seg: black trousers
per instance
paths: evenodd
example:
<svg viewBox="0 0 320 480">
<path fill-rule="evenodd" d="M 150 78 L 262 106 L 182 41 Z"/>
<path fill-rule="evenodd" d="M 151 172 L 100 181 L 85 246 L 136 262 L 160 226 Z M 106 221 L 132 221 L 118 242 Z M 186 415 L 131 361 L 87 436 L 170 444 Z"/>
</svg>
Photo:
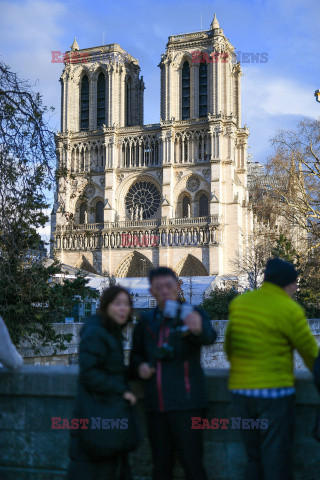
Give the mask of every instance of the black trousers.
<svg viewBox="0 0 320 480">
<path fill-rule="evenodd" d="M 165 412 L 146 412 L 147 416 L 148 434 L 153 457 L 153 480 L 172 480 L 175 457 L 175 452 L 177 454 L 185 473 L 185 480 L 208 480 L 203 463 L 203 431 L 200 429 L 191 429 L 191 417 L 195 416 L 204 418 L 206 411 L 203 409 L 200 410 L 175 411 Z"/>
<path fill-rule="evenodd" d="M 292 469 L 293 455 L 294 415 L 295 405 L 295 395 L 290 395 L 285 397 L 273 399 L 257 398 L 236 394 L 232 394 L 232 414 L 235 416 L 250 419 L 268 419 L 268 429 L 241 429 L 240 433 L 245 446 L 247 457 L 247 463 L 244 480 L 293 480 L 293 467 Z"/>
</svg>

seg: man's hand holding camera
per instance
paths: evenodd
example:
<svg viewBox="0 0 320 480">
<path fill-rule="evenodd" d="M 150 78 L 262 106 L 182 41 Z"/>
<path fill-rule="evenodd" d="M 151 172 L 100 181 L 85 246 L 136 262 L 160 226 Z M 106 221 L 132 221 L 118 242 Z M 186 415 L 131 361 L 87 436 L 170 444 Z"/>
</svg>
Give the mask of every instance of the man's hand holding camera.
<svg viewBox="0 0 320 480">
<path fill-rule="evenodd" d="M 184 324 L 188 327 L 190 332 L 195 335 L 200 335 L 202 332 L 202 319 L 199 313 L 195 311 L 189 313 L 184 320 Z"/>
</svg>

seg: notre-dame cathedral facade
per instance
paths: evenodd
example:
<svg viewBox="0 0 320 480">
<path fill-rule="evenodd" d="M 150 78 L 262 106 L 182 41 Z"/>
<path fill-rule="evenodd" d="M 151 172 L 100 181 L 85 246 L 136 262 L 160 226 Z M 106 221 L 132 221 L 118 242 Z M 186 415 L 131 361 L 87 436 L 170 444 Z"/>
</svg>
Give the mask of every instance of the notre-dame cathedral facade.
<svg viewBox="0 0 320 480">
<path fill-rule="evenodd" d="M 80 60 L 76 62 L 67 61 L 61 77 L 61 131 L 57 135 L 58 170 L 63 173 L 58 180 L 52 217 L 52 254 L 63 263 L 93 272 L 125 277 L 145 276 L 152 266 L 171 266 L 179 276 L 234 275 L 236 262 L 245 254 L 253 221 L 247 189 L 247 147 L 248 129 L 241 126 L 241 70 L 232 46 L 214 16 L 209 30 L 170 36 L 159 64 L 161 77 L 160 123 L 143 125 L 143 101 L 145 88 L 138 61 L 116 44 L 106 45 L 79 50 L 76 39 L 69 53 L 77 52 Z"/>
</svg>

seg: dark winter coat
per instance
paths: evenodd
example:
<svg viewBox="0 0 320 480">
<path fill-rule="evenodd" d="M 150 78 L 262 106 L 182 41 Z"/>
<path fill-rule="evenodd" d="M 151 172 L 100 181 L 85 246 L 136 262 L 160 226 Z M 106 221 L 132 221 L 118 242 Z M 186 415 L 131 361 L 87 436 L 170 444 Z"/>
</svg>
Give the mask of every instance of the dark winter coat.
<svg viewBox="0 0 320 480">
<path fill-rule="evenodd" d="M 157 308 L 142 315 L 134 330 L 130 360 L 130 369 L 131 375 L 138 376 L 138 368 L 141 363 L 146 362 L 156 367 L 156 373 L 149 379 L 145 381 L 145 407 L 147 411 L 168 411 L 204 408 L 208 406 L 205 384 L 205 378 L 200 362 L 201 345 L 210 345 L 215 341 L 217 334 L 211 325 L 209 317 L 203 309 L 195 308 L 202 318 L 202 333 L 198 335 L 190 334 L 184 337 L 178 332 L 173 331 L 173 319 L 162 319 L 159 309 Z M 174 354 L 172 359 L 162 360 L 157 359 L 157 347 L 167 340 L 168 336 L 168 342 L 173 348 Z"/>
<path fill-rule="evenodd" d="M 318 354 L 313 367 L 313 375 L 315 384 L 317 389 L 320 395 L 320 354 Z"/>
<path fill-rule="evenodd" d="M 81 414 L 77 412 L 77 404 L 83 387 L 93 395 L 98 402 L 107 399 L 117 402 L 124 392 L 130 390 L 126 375 L 127 369 L 124 364 L 123 339 L 121 328 L 117 324 L 111 332 L 104 326 L 100 316 L 96 315 L 88 318 L 80 333 L 78 387 L 73 417 L 78 418 Z M 104 461 L 96 462 L 81 450 L 78 436 L 79 430 L 70 430 L 70 440 L 69 455 L 71 459 L 68 471 L 68 480 L 75 479 L 98 480 L 108 478 L 115 479 L 116 458 Z M 127 474 L 122 478 L 130 478 L 130 470 L 126 455 L 122 457 L 126 465 Z"/>
</svg>

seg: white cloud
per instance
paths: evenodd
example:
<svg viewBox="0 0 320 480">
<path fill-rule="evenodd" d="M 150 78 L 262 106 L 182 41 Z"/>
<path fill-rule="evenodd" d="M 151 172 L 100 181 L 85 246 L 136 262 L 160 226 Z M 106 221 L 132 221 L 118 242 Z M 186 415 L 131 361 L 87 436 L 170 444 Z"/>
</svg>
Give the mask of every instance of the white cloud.
<svg viewBox="0 0 320 480">
<path fill-rule="evenodd" d="M 282 115 L 293 115 L 317 117 L 320 115 L 319 103 L 316 102 L 314 95 L 315 88 L 311 85 L 302 84 L 292 79 L 273 75 L 267 75 L 262 68 L 258 69 L 251 66 L 242 69 L 245 75 L 242 79 L 242 89 L 243 95 L 242 102 L 245 115 L 249 117 L 264 117 L 267 115 L 275 116 Z"/>
<path fill-rule="evenodd" d="M 58 38 L 63 32 L 61 19 L 67 10 L 63 3 L 39 0 L 26 0 L 28 1 L 15 3 L 7 1 L 0 1 L 2 15 L 0 20 L 1 32 L 0 38 L 6 42 L 10 49 L 16 50 L 17 45 L 21 47 L 21 55 L 25 54 L 28 47 L 31 47 L 31 53 L 43 47 L 53 48 L 52 39 Z"/>
<path fill-rule="evenodd" d="M 50 235 L 51 231 L 50 222 L 47 222 L 45 226 L 38 229 L 37 232 L 41 235 L 41 239 L 47 243 L 50 241 Z M 48 244 L 47 246 L 46 244 L 46 248 L 49 248 Z"/>
<path fill-rule="evenodd" d="M 43 211 L 44 214 L 48 216 L 49 219 L 44 226 L 37 229 L 37 233 L 40 234 L 42 240 L 46 242 L 46 243 L 49 242 L 50 238 L 51 228 L 50 223 L 51 217 L 50 217 L 52 209 L 53 208 L 48 208 Z M 46 248 L 49 249 L 50 247 L 50 245 L 46 245 Z"/>
<path fill-rule="evenodd" d="M 0 1 L 1 16 L 0 21 L 0 41 L 2 45 L 2 52 L 1 59 L 14 71 L 19 73 L 20 78 L 30 80 L 31 85 L 38 81 L 40 82 L 33 88 L 43 94 L 45 105 L 52 106 L 57 104 L 57 97 L 60 91 L 58 81 L 64 64 L 58 63 L 51 63 L 51 51 L 63 50 L 64 44 L 63 40 L 64 30 L 62 21 L 67 11 L 67 6 L 56 1 L 28 0 L 23 2 Z M 57 111 L 52 120 L 52 126 L 59 126 L 59 116 Z"/>
<path fill-rule="evenodd" d="M 273 148 L 269 140 L 276 135 L 279 130 L 295 129 L 299 121 L 303 117 L 307 116 L 316 118 L 320 116 L 320 105 L 316 101 L 314 95 L 315 88 L 310 84 L 303 84 L 297 80 L 279 75 L 275 74 L 274 71 L 267 71 L 267 68 L 257 67 L 252 65 L 242 68 L 244 75 L 242 78 L 242 124 L 246 124 L 249 128 L 250 134 L 248 141 L 249 148 L 248 153 L 252 154 L 254 160 L 259 161 L 263 163 L 269 155 L 273 153 Z"/>
</svg>

